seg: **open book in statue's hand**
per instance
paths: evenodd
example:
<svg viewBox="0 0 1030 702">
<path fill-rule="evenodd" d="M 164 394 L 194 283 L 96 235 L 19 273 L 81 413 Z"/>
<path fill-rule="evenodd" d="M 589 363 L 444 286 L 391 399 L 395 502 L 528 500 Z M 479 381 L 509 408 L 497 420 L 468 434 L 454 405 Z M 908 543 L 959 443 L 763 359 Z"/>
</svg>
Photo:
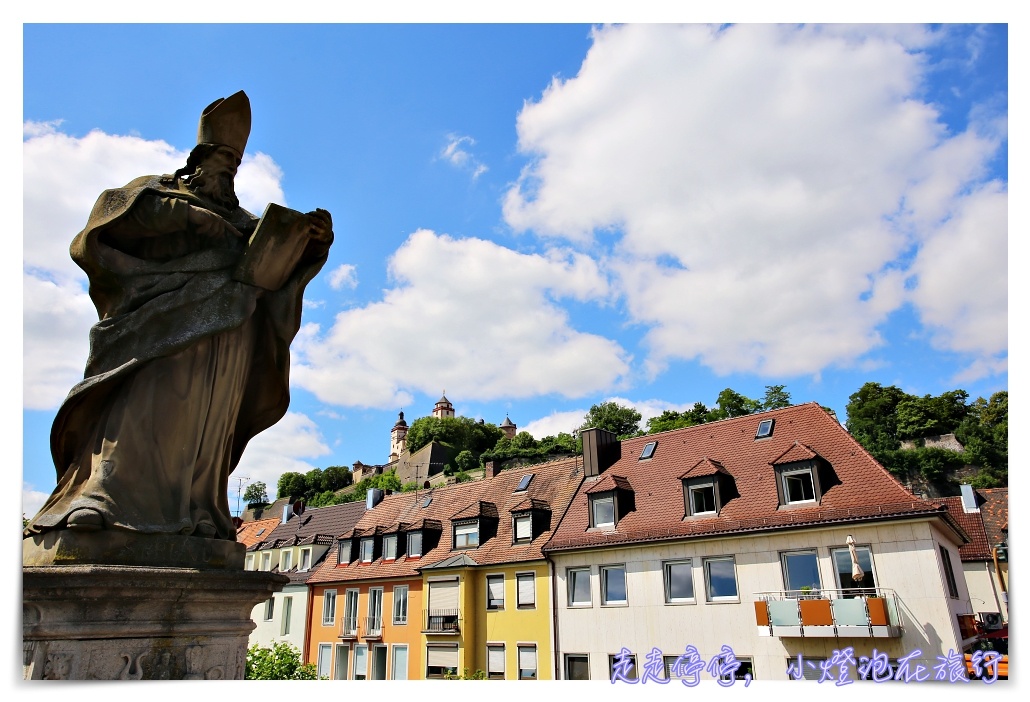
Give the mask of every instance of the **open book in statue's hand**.
<svg viewBox="0 0 1030 702">
<path fill-rule="evenodd" d="M 300 259 L 309 241 L 307 215 L 271 202 L 266 208 L 233 275 L 235 280 L 273 291 L 280 289 L 290 276 Z"/>
</svg>

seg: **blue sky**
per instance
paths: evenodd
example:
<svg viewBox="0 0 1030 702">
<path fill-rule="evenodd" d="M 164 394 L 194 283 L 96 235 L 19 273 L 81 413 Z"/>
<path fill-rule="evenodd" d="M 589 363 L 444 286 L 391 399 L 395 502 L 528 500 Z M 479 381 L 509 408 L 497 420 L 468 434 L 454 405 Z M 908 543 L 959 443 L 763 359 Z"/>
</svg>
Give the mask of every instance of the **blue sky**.
<svg viewBox="0 0 1030 702">
<path fill-rule="evenodd" d="M 784 384 L 795 402 L 818 401 L 844 417 L 848 396 L 869 380 L 921 394 L 964 388 L 974 398 L 1008 388 L 1008 32 L 1005 25 L 496 25 L 27 25 L 23 31 L 24 340 L 24 511 L 32 515 L 55 484 L 47 437 L 56 408 L 82 373 L 95 312 L 66 249 L 101 191 L 145 174 L 171 172 L 186 160 L 203 106 L 243 88 L 252 99 L 253 128 L 236 186 L 244 206 L 259 213 L 270 200 L 305 212 L 320 206 L 333 214 L 336 239 L 328 263 L 306 293 L 303 329 L 293 345 L 292 404 L 284 420 L 252 442 L 236 475 L 274 485 L 282 471 L 387 461 L 390 429 L 402 409 L 410 424 L 445 392 L 460 414 L 499 424 L 506 417 L 538 437 L 574 429 L 592 404 L 611 399 L 636 406 L 646 417 L 714 400 L 723 387 L 760 399 L 767 385 Z"/>
</svg>

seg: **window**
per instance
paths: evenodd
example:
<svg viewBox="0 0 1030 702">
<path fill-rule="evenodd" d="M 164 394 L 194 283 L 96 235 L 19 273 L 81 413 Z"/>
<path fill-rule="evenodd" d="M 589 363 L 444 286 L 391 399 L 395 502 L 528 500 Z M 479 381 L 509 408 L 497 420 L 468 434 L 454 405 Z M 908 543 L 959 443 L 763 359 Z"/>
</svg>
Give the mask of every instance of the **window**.
<svg viewBox="0 0 1030 702">
<path fill-rule="evenodd" d="M 735 656 L 735 661 L 741 665 L 731 674 L 720 675 L 719 679 L 725 681 L 734 680 L 738 680 L 742 681 L 749 678 L 754 680 L 754 672 L 752 659 L 748 657 L 739 657 Z"/>
<path fill-rule="evenodd" d="M 637 678 L 636 663 L 636 654 L 629 654 L 621 653 L 619 654 L 609 654 L 608 658 L 609 666 L 609 680 L 614 681 L 617 669 L 620 674 L 628 680 L 634 680 Z"/>
<path fill-rule="evenodd" d="M 453 549 L 477 548 L 479 544 L 479 528 L 478 520 L 474 522 L 454 525 L 454 544 Z"/>
<path fill-rule="evenodd" d="M 949 593 L 951 598 L 958 598 L 958 591 L 949 551 L 942 545 L 939 546 L 940 551 Z"/>
<path fill-rule="evenodd" d="M 361 539 L 360 546 L 361 561 L 364 563 L 368 563 L 373 560 L 374 548 L 374 537 L 369 537 Z"/>
<path fill-rule="evenodd" d="M 721 557 L 717 558 L 707 558 L 703 560 L 705 575 L 708 601 L 730 600 L 734 601 L 738 600 L 737 585 L 735 575 L 735 566 L 733 557 Z"/>
<path fill-rule="evenodd" d="M 249 571 L 250 570 L 254 570 L 255 564 L 255 554 L 248 554 L 246 560 L 246 564 L 245 569 Z"/>
<path fill-rule="evenodd" d="M 487 589 L 487 610 L 500 610 L 504 608 L 504 588 L 503 575 L 490 575 L 486 577 Z"/>
<path fill-rule="evenodd" d="M 687 499 L 689 514 L 694 515 L 712 515 L 717 514 L 717 506 L 716 489 L 714 481 L 687 485 Z"/>
<path fill-rule="evenodd" d="M 794 551 L 781 554 L 781 560 L 785 590 L 792 591 L 795 596 L 802 591 L 819 591 L 820 584 L 817 555 L 815 551 Z"/>
<path fill-rule="evenodd" d="M 434 632 L 455 632 L 459 630 L 459 582 L 457 578 L 443 580 L 432 580 L 428 583 L 429 589 L 426 625 L 426 630 Z"/>
<path fill-rule="evenodd" d="M 408 603 L 408 585 L 400 585 L 393 588 L 393 623 L 400 625 L 407 623 Z"/>
<path fill-rule="evenodd" d="M 603 493 L 602 496 L 595 497 L 591 497 L 590 501 L 591 511 L 591 527 L 613 527 L 615 524 L 615 501 L 613 493 Z"/>
<path fill-rule="evenodd" d="M 283 615 L 281 627 L 281 635 L 284 636 L 289 635 L 290 631 L 292 604 L 292 597 L 284 597 L 283 611 Z"/>
<path fill-rule="evenodd" d="M 844 591 L 844 596 L 873 595 L 872 590 L 876 585 L 870 549 L 865 546 L 856 546 L 855 550 L 858 562 L 863 571 L 863 577 L 857 581 L 852 577 L 853 565 L 849 548 L 833 549 L 831 554 L 836 574 L 838 587 Z M 853 588 L 869 589 L 870 591 L 853 590 Z"/>
<path fill-rule="evenodd" d="M 330 670 L 332 655 L 332 644 L 318 644 L 317 665 L 317 674 L 319 678 L 329 678 Z"/>
<path fill-rule="evenodd" d="M 334 669 L 333 679 L 340 680 L 345 680 L 348 678 L 349 658 L 350 649 L 348 644 L 336 644 L 336 659 Z"/>
<path fill-rule="evenodd" d="M 665 589 L 665 599 L 666 603 L 694 602 L 692 560 L 681 561 L 667 562 L 663 564 Z"/>
<path fill-rule="evenodd" d="M 363 644 L 357 644 L 354 649 L 354 680 L 365 680 L 367 676 L 368 661 L 367 660 L 367 645 Z"/>
<path fill-rule="evenodd" d="M 333 625 L 335 621 L 336 597 L 336 590 L 325 590 L 323 597 L 323 608 L 322 621 L 323 625 Z"/>
<path fill-rule="evenodd" d="M 654 454 L 658 441 L 653 441 L 645 444 L 645 445 L 640 455 L 638 460 L 646 460 L 652 458 Z"/>
<path fill-rule="evenodd" d="M 505 649 L 504 645 L 487 645 L 487 671 L 488 679 L 505 679 Z"/>
<path fill-rule="evenodd" d="M 532 518 L 531 514 L 525 514 L 523 515 L 515 516 L 513 522 L 514 542 L 528 542 L 532 540 Z"/>
<path fill-rule="evenodd" d="M 282 573 L 288 571 L 292 566 L 292 552 L 289 550 L 284 550 L 281 552 L 279 569 Z"/>
<path fill-rule="evenodd" d="M 391 534 L 383 537 L 383 560 L 394 560 L 397 556 L 397 534 Z"/>
<path fill-rule="evenodd" d="M 521 492 L 527 490 L 529 485 L 535 474 L 531 473 L 523 476 L 520 481 L 514 492 Z"/>
<path fill-rule="evenodd" d="M 271 554 L 266 552 L 262 554 L 262 564 L 261 571 L 269 571 L 271 567 Z"/>
<path fill-rule="evenodd" d="M 517 597 L 517 608 L 535 608 L 535 573 L 516 573 Z"/>
<path fill-rule="evenodd" d="M 396 680 L 407 680 L 407 670 L 408 664 L 407 660 L 408 648 L 406 645 L 394 645 L 392 652 L 391 675 L 391 679 Z"/>
<path fill-rule="evenodd" d="M 568 606 L 572 607 L 577 606 L 592 606 L 590 579 L 590 568 L 570 568 L 567 572 L 568 594 Z"/>
<path fill-rule="evenodd" d="M 450 645 L 428 644 L 426 651 L 426 678 L 441 678 L 448 673 L 456 675 L 458 664 L 458 648 L 457 644 Z"/>
<path fill-rule="evenodd" d="M 601 605 L 627 605 L 626 570 L 624 565 L 604 566 L 600 567 L 601 585 Z"/>
<path fill-rule="evenodd" d="M 266 621 L 271 621 L 274 616 L 274 598 L 270 598 L 265 602 L 264 619 Z"/>
<path fill-rule="evenodd" d="M 773 431 L 774 421 L 773 419 L 767 419 L 760 421 L 755 437 L 756 439 L 761 438 L 765 438 L 771 436 Z"/>
<path fill-rule="evenodd" d="M 409 557 L 417 557 L 421 556 L 422 548 L 422 535 L 421 531 L 413 531 L 408 534 L 407 553 Z"/>
<path fill-rule="evenodd" d="M 382 633 L 382 623 L 383 587 L 370 588 L 368 599 L 368 620 L 366 630 L 366 636 L 380 636 Z"/>
<path fill-rule="evenodd" d="M 344 617 L 342 625 L 342 634 L 346 636 L 355 636 L 357 631 L 358 607 L 358 599 L 359 591 L 356 589 L 347 589 L 345 597 L 345 602 Z"/>
<path fill-rule="evenodd" d="M 587 654 L 565 654 L 565 680 L 589 680 L 589 666 Z"/>
<path fill-rule="evenodd" d="M 788 679 L 793 680 L 803 680 L 818 681 L 822 678 L 823 672 L 823 665 L 828 659 L 805 656 L 803 656 L 801 668 L 798 672 L 798 658 L 787 658 L 787 669 Z M 796 677 L 800 673 L 800 677 Z"/>
<path fill-rule="evenodd" d="M 302 571 L 306 571 L 310 569 L 311 565 L 312 550 L 310 548 L 306 548 L 301 550 L 301 560 L 299 570 Z"/>
<path fill-rule="evenodd" d="M 816 492 L 813 471 L 809 466 L 805 468 L 784 471 L 780 474 L 782 487 L 782 492 L 785 504 L 812 502 L 816 501 Z"/>
<path fill-rule="evenodd" d="M 351 559 L 351 553 L 352 543 L 350 539 L 340 539 L 338 542 L 338 565 L 346 565 L 350 563 Z"/>
<path fill-rule="evenodd" d="M 518 679 L 522 680 L 529 679 L 537 679 L 537 652 L 536 645 L 518 645 Z"/>
</svg>

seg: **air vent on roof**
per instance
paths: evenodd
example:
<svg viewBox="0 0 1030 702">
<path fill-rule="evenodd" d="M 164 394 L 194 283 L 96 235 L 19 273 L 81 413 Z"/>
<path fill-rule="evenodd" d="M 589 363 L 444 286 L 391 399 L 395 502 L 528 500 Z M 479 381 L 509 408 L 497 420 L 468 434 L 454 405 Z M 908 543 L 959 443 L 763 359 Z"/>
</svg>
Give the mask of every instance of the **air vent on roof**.
<svg viewBox="0 0 1030 702">
<path fill-rule="evenodd" d="M 775 420 L 771 419 L 765 419 L 760 422 L 755 437 L 756 439 L 771 436 Z"/>
<path fill-rule="evenodd" d="M 525 491 L 528 487 L 531 481 L 535 474 L 531 473 L 523 476 L 520 481 L 514 492 L 518 492 Z"/>
<path fill-rule="evenodd" d="M 653 441 L 647 443 L 644 447 L 640 455 L 638 460 L 643 460 L 650 459 L 654 454 L 658 441 Z"/>
</svg>

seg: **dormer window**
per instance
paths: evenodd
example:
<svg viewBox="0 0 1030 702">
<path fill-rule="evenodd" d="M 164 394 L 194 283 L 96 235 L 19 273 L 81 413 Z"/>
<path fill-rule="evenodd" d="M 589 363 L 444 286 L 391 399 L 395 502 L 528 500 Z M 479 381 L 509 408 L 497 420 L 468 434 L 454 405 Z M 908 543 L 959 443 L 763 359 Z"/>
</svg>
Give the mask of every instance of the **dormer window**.
<svg viewBox="0 0 1030 702">
<path fill-rule="evenodd" d="M 477 519 L 476 521 L 457 524 L 453 526 L 453 550 L 477 548 L 479 544 L 479 523 Z"/>
<path fill-rule="evenodd" d="M 299 571 L 305 571 L 309 570 L 311 566 L 312 550 L 311 548 L 301 549 Z"/>
<path fill-rule="evenodd" d="M 261 567 L 261 571 L 269 571 L 271 568 L 271 554 L 267 552 L 262 554 Z"/>
<path fill-rule="evenodd" d="M 397 556 L 397 543 L 398 539 L 397 534 L 388 534 L 383 537 L 383 560 L 395 560 Z"/>
<path fill-rule="evenodd" d="M 422 554 L 422 534 L 421 530 L 419 530 L 408 533 L 407 540 L 407 553 L 409 557 L 420 557 Z"/>
<path fill-rule="evenodd" d="M 803 468 L 782 471 L 780 475 L 783 495 L 785 504 L 793 504 L 811 502 L 815 502 L 817 498 L 816 482 L 812 468 L 808 466 Z"/>
<path fill-rule="evenodd" d="M 653 457 L 657 446 L 658 441 L 647 442 L 644 447 L 640 455 L 638 460 L 647 460 Z"/>
<path fill-rule="evenodd" d="M 283 550 L 281 553 L 279 570 L 282 572 L 288 571 L 292 566 L 292 552 L 289 550 Z"/>
<path fill-rule="evenodd" d="M 590 501 L 590 523 L 591 527 L 600 528 L 611 527 L 615 527 L 615 498 L 614 491 L 591 496 Z"/>
<path fill-rule="evenodd" d="M 754 439 L 766 438 L 772 435 L 775 419 L 765 419 L 760 422 Z"/>
<path fill-rule="evenodd" d="M 687 494 L 687 501 L 689 513 L 694 516 L 709 515 L 714 515 L 718 513 L 717 491 L 714 479 L 692 484 L 688 484 L 686 488 Z"/>
<path fill-rule="evenodd" d="M 513 524 L 514 540 L 516 543 L 521 542 L 527 542 L 531 541 L 533 536 L 532 531 L 532 513 L 526 513 L 517 515 L 513 517 Z"/>
<path fill-rule="evenodd" d="M 351 559 L 351 553 L 352 543 L 350 538 L 338 539 L 338 565 L 346 565 L 350 563 Z"/>
<path fill-rule="evenodd" d="M 360 557 L 362 563 L 369 563 L 373 561 L 374 547 L 374 537 L 361 538 L 360 545 Z"/>
</svg>

